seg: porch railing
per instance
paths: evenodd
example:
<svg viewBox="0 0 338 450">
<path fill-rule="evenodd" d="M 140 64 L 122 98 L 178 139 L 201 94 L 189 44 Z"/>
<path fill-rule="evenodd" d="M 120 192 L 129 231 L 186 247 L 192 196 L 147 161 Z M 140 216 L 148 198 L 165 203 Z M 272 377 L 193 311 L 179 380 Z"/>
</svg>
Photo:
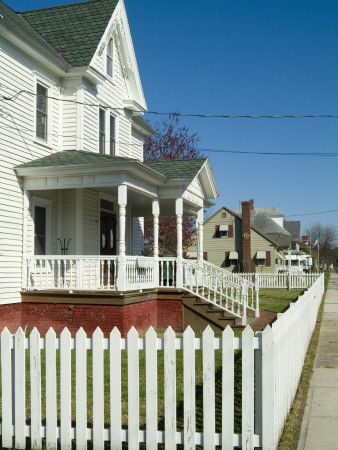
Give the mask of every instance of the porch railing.
<svg viewBox="0 0 338 450">
<path fill-rule="evenodd" d="M 46 289 L 59 290 L 118 290 L 117 282 L 118 272 L 117 256 L 70 256 L 50 255 L 48 256 L 31 256 L 26 259 L 24 265 L 23 289 L 30 290 L 42 290 Z M 155 259 L 150 257 L 132 256 L 127 256 L 124 274 L 127 290 L 161 287 L 176 287 L 176 258 L 172 257 Z"/>
<path fill-rule="evenodd" d="M 183 260 L 183 286 L 189 292 L 206 301 L 215 305 L 219 308 L 242 319 L 242 324 L 246 326 L 247 318 L 247 309 L 254 311 L 256 317 L 259 317 L 259 295 L 253 295 L 253 290 L 251 284 L 251 294 L 249 298 L 249 283 L 242 279 L 241 283 L 232 281 L 224 275 L 225 270 L 215 271 L 211 270 L 204 264 L 200 265 L 189 260 Z"/>
<path fill-rule="evenodd" d="M 50 255 L 48 256 L 31 256 L 27 258 L 24 266 L 25 272 L 23 278 L 23 288 L 27 290 L 41 290 L 45 289 L 60 290 L 116 290 L 117 268 L 117 256 L 106 256 L 103 258 L 99 256 L 70 256 Z"/>
</svg>

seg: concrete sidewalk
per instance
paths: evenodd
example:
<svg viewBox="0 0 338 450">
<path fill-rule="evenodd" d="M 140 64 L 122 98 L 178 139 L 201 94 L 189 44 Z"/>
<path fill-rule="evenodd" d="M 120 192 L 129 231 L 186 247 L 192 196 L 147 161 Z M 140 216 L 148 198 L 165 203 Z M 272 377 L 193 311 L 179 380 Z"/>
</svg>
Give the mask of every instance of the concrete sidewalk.
<svg viewBox="0 0 338 450">
<path fill-rule="evenodd" d="M 302 426 L 300 437 L 298 445 L 298 450 L 338 450 L 338 274 L 331 273 L 327 291 L 317 350 L 314 365 Z"/>
</svg>

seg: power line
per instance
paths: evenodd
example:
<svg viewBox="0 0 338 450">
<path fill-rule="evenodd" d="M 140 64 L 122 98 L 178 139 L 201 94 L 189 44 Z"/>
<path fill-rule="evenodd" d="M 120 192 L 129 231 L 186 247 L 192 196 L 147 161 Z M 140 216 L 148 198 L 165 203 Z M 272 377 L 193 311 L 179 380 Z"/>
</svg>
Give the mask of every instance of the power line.
<svg viewBox="0 0 338 450">
<path fill-rule="evenodd" d="M 338 209 L 333 209 L 335 210 L 329 210 L 317 212 L 307 213 L 302 214 L 288 215 L 284 217 L 290 217 L 307 216 L 312 215 L 323 214 L 335 212 L 338 212 Z"/>
<path fill-rule="evenodd" d="M 196 149 L 197 151 L 214 153 L 223 153 L 253 155 L 292 156 L 320 156 L 337 157 L 338 153 L 331 152 L 325 152 L 321 153 L 317 152 L 264 152 L 246 151 L 242 151 L 219 149 L 214 149 L 198 147 Z M 46 134 L 50 136 L 59 138 L 68 139 L 79 139 L 83 141 L 94 142 L 99 142 L 101 139 L 86 137 L 82 137 L 75 135 L 67 135 L 47 132 Z M 10 126 L 0 126 L 0 129 L 14 129 L 21 132 L 34 133 L 34 129 L 27 128 L 20 125 L 20 127 Z M 128 141 L 121 141 L 115 140 L 115 144 L 124 145 L 139 147 L 143 144 L 134 144 Z M 6 118 L 6 116 L 1 114 L 1 108 L 0 110 L 0 116 Z M 109 143 L 111 141 L 109 139 L 104 141 Z"/>
<path fill-rule="evenodd" d="M 176 112 L 154 111 L 134 110 L 129 110 L 126 108 L 106 106 L 95 103 L 80 102 L 75 100 L 58 98 L 51 96 L 43 96 L 56 101 L 68 102 L 81 105 L 95 107 L 99 107 L 105 109 L 111 109 L 117 111 L 128 111 L 132 113 L 143 113 L 155 115 L 170 115 L 184 117 L 209 118 L 223 118 L 236 119 L 240 118 L 247 119 L 288 119 L 311 118 L 338 118 L 338 114 L 316 114 L 294 115 L 239 115 L 217 114 L 182 113 Z M 21 95 L 25 93 L 30 95 L 37 96 L 37 93 L 26 90 L 21 90 L 10 96 L 1 96 L 3 101 L 15 101 Z"/>
<path fill-rule="evenodd" d="M 324 153 L 316 152 L 266 152 L 246 151 L 242 151 L 230 150 L 220 149 L 202 148 L 200 147 L 196 149 L 199 151 L 215 153 L 222 153 L 245 154 L 263 155 L 296 156 L 338 156 L 338 152 L 322 152 Z"/>
</svg>

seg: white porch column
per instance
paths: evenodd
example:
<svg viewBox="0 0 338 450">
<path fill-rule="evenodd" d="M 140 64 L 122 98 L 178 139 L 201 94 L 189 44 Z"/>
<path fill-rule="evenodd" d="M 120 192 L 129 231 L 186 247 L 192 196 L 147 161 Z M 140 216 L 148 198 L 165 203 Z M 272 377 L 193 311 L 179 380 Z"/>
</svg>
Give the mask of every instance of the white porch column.
<svg viewBox="0 0 338 450">
<path fill-rule="evenodd" d="M 117 285 L 117 289 L 121 291 L 127 290 L 126 267 L 126 242 L 125 238 L 126 234 L 126 216 L 127 194 L 127 185 L 119 185 L 118 188 L 118 209 L 119 215 L 118 219 L 119 223 L 119 235 L 118 258 L 118 266 Z"/>
<path fill-rule="evenodd" d="M 204 211 L 202 207 L 198 212 L 197 217 L 197 229 L 198 233 L 197 240 L 197 256 L 198 262 L 202 262 L 203 260 L 203 231 Z"/>
<path fill-rule="evenodd" d="M 83 255 L 83 242 L 84 238 L 83 223 L 84 222 L 83 215 L 83 203 L 84 199 L 83 194 L 83 189 L 77 189 L 76 192 L 76 247 L 76 254 L 79 255 Z"/>
<path fill-rule="evenodd" d="M 158 243 L 159 237 L 159 212 L 160 214 L 159 201 L 157 200 L 153 200 L 152 204 L 153 224 L 153 256 L 155 260 L 155 265 L 154 274 L 155 280 L 158 280 L 158 285 L 160 285 L 159 268 L 159 264 L 158 260 L 159 254 L 159 247 Z"/>
<path fill-rule="evenodd" d="M 160 211 L 159 206 L 159 201 L 157 200 L 153 200 L 152 204 L 153 224 L 153 241 L 154 239 L 153 248 L 153 256 L 158 259 L 159 253 L 159 248 L 158 244 L 159 236 L 159 215 Z"/>
<path fill-rule="evenodd" d="M 182 258 L 183 250 L 182 252 L 183 232 L 182 226 L 183 210 L 183 198 L 177 198 L 175 206 L 177 222 L 177 262 L 176 285 L 178 287 L 183 287 L 183 275 Z"/>
<path fill-rule="evenodd" d="M 28 219 L 29 199 L 28 194 L 26 188 L 24 188 L 23 193 L 23 227 L 22 250 L 22 287 L 24 290 L 27 286 L 27 223 Z"/>
</svg>

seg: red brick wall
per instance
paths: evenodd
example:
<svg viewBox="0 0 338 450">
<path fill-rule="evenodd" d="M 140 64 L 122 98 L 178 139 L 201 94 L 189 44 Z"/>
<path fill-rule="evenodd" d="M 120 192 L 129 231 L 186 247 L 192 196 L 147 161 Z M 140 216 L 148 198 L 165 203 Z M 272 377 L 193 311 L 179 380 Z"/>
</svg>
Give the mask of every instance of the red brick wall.
<svg viewBox="0 0 338 450">
<path fill-rule="evenodd" d="M 22 303 L 14 303 L 16 304 L 2 305 L 0 307 L 0 332 L 6 326 L 10 332 L 13 333 L 21 326 L 21 309 Z"/>
<path fill-rule="evenodd" d="M 157 327 L 160 329 L 166 329 L 169 325 L 176 331 L 182 331 L 183 327 L 182 312 L 182 299 L 176 300 L 171 300 L 159 299 L 157 305 Z"/>
<path fill-rule="evenodd" d="M 182 300 L 149 300 L 147 301 L 124 305 L 101 305 L 79 304 L 35 303 L 23 303 L 0 306 L 0 331 L 6 326 L 12 334 L 21 326 L 29 331 L 36 327 L 43 336 L 51 326 L 58 335 L 64 327 L 68 328 L 73 336 L 81 326 L 90 336 L 99 326 L 107 338 L 111 330 L 116 326 L 120 331 L 122 336 L 125 336 L 133 325 L 139 332 L 146 331 L 151 325 L 155 328 L 166 328 L 170 325 L 176 331 L 182 331 Z"/>
</svg>

